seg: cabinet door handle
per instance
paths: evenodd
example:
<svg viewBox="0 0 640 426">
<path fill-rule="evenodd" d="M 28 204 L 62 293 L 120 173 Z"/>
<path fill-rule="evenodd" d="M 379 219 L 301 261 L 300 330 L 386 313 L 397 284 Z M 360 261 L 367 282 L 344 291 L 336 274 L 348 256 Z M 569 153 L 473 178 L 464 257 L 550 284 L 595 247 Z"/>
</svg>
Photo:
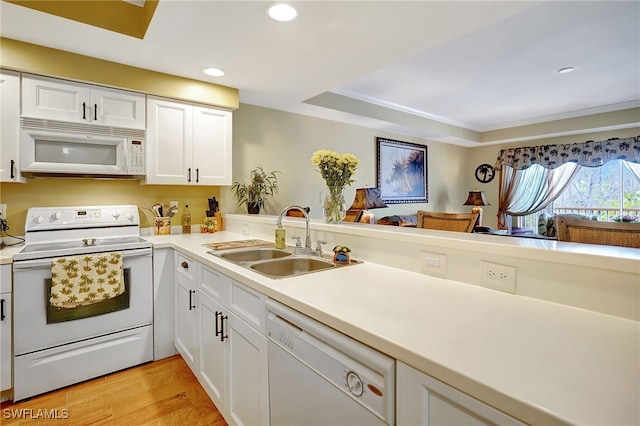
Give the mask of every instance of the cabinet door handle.
<svg viewBox="0 0 640 426">
<path fill-rule="evenodd" d="M 188 182 L 191 182 L 191 168 L 188 168 Z"/>
<path fill-rule="evenodd" d="M 219 326 L 219 317 L 222 316 L 222 312 L 218 311 L 215 311 L 215 335 L 216 337 L 220 335 L 221 333 Z"/>
<path fill-rule="evenodd" d="M 189 310 L 191 310 L 195 309 L 195 305 L 193 305 L 193 302 L 192 297 L 195 292 L 195 290 L 189 290 Z"/>
<path fill-rule="evenodd" d="M 83 109 L 83 120 L 86 120 L 86 103 L 84 102 L 82 103 Z"/>
<path fill-rule="evenodd" d="M 200 182 L 199 181 L 199 168 L 196 168 L 196 183 Z"/>
<path fill-rule="evenodd" d="M 189 269 L 187 268 L 189 267 L 188 262 L 184 261 L 181 263 L 181 267 L 185 269 Z"/>
<path fill-rule="evenodd" d="M 11 160 L 10 165 L 10 178 L 13 179 L 14 179 L 15 175 L 14 173 L 15 165 L 15 160 Z"/>
<path fill-rule="evenodd" d="M 229 338 L 229 336 L 224 334 L 225 325 L 224 324 L 226 319 L 227 321 L 228 317 L 229 316 L 224 315 L 223 317 L 221 314 L 221 319 L 220 324 L 221 322 L 221 328 L 220 332 L 221 336 L 220 340 L 223 341 Z"/>
<path fill-rule="evenodd" d="M 97 121 L 97 104 L 94 104 L 94 121 Z"/>
<path fill-rule="evenodd" d="M 6 317 L 5 312 L 5 308 L 4 310 L 5 304 L 5 299 L 0 299 L 0 321 L 4 321 Z"/>
</svg>

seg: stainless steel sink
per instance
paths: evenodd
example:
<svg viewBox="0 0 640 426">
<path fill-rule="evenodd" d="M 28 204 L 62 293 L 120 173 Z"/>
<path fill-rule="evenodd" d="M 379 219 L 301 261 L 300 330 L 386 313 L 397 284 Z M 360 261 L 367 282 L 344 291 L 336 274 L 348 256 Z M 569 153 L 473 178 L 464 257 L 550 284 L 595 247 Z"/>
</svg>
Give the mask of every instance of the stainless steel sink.
<svg viewBox="0 0 640 426">
<path fill-rule="evenodd" d="M 297 256 L 293 257 L 254 263 L 250 268 L 265 275 L 276 278 L 289 277 L 322 270 L 334 268 L 336 265 L 332 262 L 318 258 L 306 256 Z"/>
<path fill-rule="evenodd" d="M 235 262 L 251 262 L 274 259 L 290 256 L 292 253 L 288 251 L 272 248 L 252 248 L 220 253 L 219 257 Z"/>
<path fill-rule="evenodd" d="M 331 257 L 323 256 L 323 257 L 305 254 L 298 254 L 293 251 L 293 248 L 281 250 L 270 247 L 263 247 L 259 248 L 250 248 L 236 249 L 224 251 L 210 251 L 207 253 L 234 263 L 273 279 L 286 278 L 340 267 L 349 266 L 342 264 L 334 264 Z M 363 263 L 352 259 L 350 264 Z"/>
</svg>

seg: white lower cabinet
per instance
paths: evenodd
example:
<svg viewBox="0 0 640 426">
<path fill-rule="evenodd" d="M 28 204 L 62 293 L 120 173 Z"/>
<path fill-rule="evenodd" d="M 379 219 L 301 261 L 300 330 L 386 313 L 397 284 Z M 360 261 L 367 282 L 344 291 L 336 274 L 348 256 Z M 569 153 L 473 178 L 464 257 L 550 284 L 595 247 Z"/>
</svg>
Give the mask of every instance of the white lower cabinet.
<svg viewBox="0 0 640 426">
<path fill-rule="evenodd" d="M 12 304 L 12 287 L 11 264 L 0 265 L 0 391 L 5 391 L 12 388 L 12 348 L 11 344 L 12 340 L 12 314 L 11 310 Z"/>
<path fill-rule="evenodd" d="M 187 364 L 195 374 L 197 371 L 197 359 L 198 343 L 197 328 L 198 322 L 196 301 L 197 295 L 195 282 L 188 278 L 191 271 L 195 270 L 197 266 L 196 262 L 186 258 L 180 254 L 176 252 L 176 263 L 175 286 L 174 300 L 175 304 L 174 309 L 174 321 L 175 347 Z"/>
<path fill-rule="evenodd" d="M 216 271 L 203 266 L 176 252 L 176 273 L 175 342 L 176 348 L 191 368 L 208 395 L 230 425 L 269 425 L 268 369 L 267 340 L 264 329 L 266 296 L 254 291 Z"/>
<path fill-rule="evenodd" d="M 228 357 L 229 365 L 227 369 L 229 376 L 227 390 L 227 399 L 226 404 L 229 417 L 229 423 L 239 425 L 269 425 L 269 404 L 267 338 L 235 315 L 231 314 L 229 325 L 229 353 Z"/>
<path fill-rule="evenodd" d="M 162 359 L 176 354 L 175 342 L 174 321 L 174 250 L 169 248 L 154 248 L 153 253 L 154 303 L 153 313 L 154 349 L 154 360 Z"/>
<path fill-rule="evenodd" d="M 412 425 L 410 426 L 422 425 L 426 426 L 457 425 L 471 426 L 480 425 L 525 425 L 520 421 L 425 374 L 401 362 L 397 362 L 396 381 L 396 418 L 398 426 Z"/>
<path fill-rule="evenodd" d="M 228 367 L 228 346 L 226 342 L 222 340 L 220 333 L 220 314 L 224 309 L 219 303 L 215 301 L 207 294 L 201 293 L 199 299 L 199 336 L 200 344 L 199 351 L 200 365 L 197 374 L 197 376 L 201 384 L 218 409 L 222 412 L 225 406 L 226 382 L 226 371 Z"/>
</svg>

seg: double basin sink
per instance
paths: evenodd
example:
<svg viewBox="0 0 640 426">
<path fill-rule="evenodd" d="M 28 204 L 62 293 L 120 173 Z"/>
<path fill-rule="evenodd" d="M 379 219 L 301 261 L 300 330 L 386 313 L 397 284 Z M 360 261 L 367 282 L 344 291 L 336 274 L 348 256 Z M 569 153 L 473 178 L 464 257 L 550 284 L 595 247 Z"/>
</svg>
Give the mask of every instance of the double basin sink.
<svg viewBox="0 0 640 426">
<path fill-rule="evenodd" d="M 209 253 L 247 268 L 266 276 L 270 278 L 286 278 L 348 265 L 336 264 L 328 258 L 311 255 L 302 255 L 294 254 L 293 250 L 287 249 L 265 248 L 247 248 L 220 252 L 210 251 Z M 357 261 L 353 261 L 349 264 L 360 263 Z"/>
</svg>

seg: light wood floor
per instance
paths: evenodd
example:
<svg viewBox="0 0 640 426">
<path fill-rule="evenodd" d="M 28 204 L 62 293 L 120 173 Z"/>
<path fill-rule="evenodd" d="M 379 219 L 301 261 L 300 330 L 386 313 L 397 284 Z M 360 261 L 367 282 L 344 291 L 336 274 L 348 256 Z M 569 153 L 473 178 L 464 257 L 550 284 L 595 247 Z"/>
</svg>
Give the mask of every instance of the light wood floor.
<svg viewBox="0 0 640 426">
<path fill-rule="evenodd" d="M 116 425 L 120 426 L 151 425 L 199 425 L 226 426 L 226 422 L 211 401 L 181 357 L 175 356 L 94 379 L 13 404 L 9 402 L 2 403 L 0 413 L 0 425 Z M 20 419 L 10 418 L 15 410 L 32 419 Z M 49 416 L 57 414 L 57 419 L 45 420 L 43 410 L 48 410 Z"/>
</svg>

